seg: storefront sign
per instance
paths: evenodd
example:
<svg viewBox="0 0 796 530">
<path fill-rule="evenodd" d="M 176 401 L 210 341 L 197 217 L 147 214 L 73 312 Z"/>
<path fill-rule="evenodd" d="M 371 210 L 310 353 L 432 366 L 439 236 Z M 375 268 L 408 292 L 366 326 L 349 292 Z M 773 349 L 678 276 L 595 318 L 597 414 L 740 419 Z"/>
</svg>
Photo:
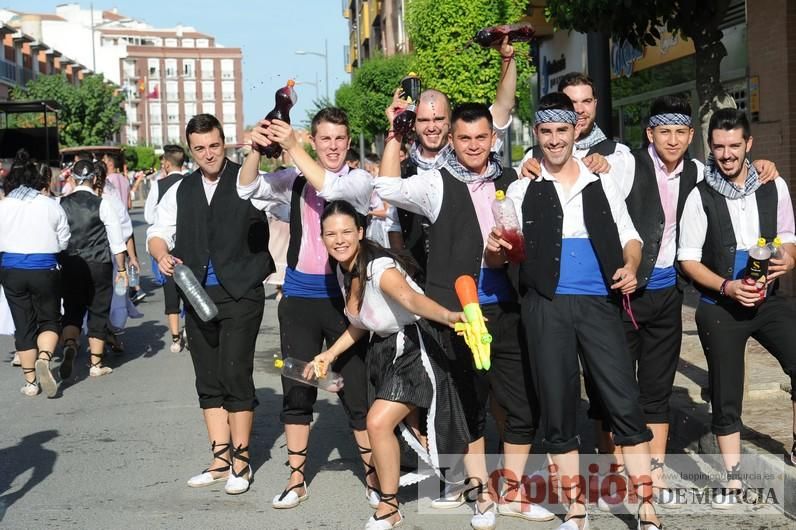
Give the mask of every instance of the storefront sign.
<svg viewBox="0 0 796 530">
<path fill-rule="evenodd" d="M 540 45 L 540 66 L 539 71 L 540 93 L 541 97 L 557 90 L 558 83 L 565 74 L 572 72 L 586 72 L 586 35 L 575 32 L 558 31 L 554 33 L 553 38 L 544 40 Z"/>
</svg>

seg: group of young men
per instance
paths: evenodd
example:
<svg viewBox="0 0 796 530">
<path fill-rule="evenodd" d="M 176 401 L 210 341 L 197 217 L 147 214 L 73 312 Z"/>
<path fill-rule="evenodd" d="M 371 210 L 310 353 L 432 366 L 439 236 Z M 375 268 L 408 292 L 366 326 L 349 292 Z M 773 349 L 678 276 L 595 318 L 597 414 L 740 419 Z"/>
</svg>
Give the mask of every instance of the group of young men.
<svg viewBox="0 0 796 530">
<path fill-rule="evenodd" d="M 470 443 L 462 462 L 471 487 L 448 490 L 431 505 L 442 509 L 474 500 L 473 529 L 495 528 L 497 513 L 537 521 L 552 520 L 555 514 L 529 501 L 521 481 L 537 430 L 569 504 L 562 529 L 581 529 L 589 524 L 582 485 L 577 479 L 580 441 L 575 422 L 580 401 L 580 370 L 582 366 L 590 402 L 589 414 L 601 427 L 599 451 L 616 453 L 615 471 L 624 467 L 640 498 L 639 527 L 648 530 L 662 527 L 654 506 L 677 507 L 663 473 L 669 425 L 669 403 L 681 344 L 683 288 L 690 281 L 703 293 L 697 312 L 698 331 L 709 362 L 713 422 L 728 474 L 726 488 L 713 499 L 717 508 L 735 503 L 743 485 L 738 481 L 744 344 L 751 335 L 773 353 L 792 378 L 796 370 L 791 305 L 777 290 L 777 279 L 796 265 L 793 212 L 787 187 L 770 163 L 750 163 L 751 134 L 745 114 L 733 109 L 716 111 L 708 131 L 711 152 L 706 165 L 687 157 L 694 131 L 688 102 L 666 95 L 653 102 L 646 131 L 647 147 L 633 151 L 607 138 L 595 123 L 597 97 L 590 79 L 580 74 L 564 76 L 558 91 L 542 97 L 533 123 L 538 145 L 517 171 L 503 167 L 496 153 L 513 107 L 516 76 L 513 49 L 503 42 L 501 81 L 493 107 L 468 102 L 451 109 L 447 96 L 433 89 L 421 93 L 408 160 L 401 164 L 402 138 L 391 131 L 387 138 L 378 179 L 345 163 L 351 140 L 345 113 L 333 107 L 320 111 L 311 122 L 311 139 L 318 161 L 305 152 L 288 124 L 262 121 L 251 131 L 254 144 L 279 143 L 297 167 L 261 175 L 256 148 L 241 166 L 225 159 L 223 129 L 214 116 L 198 115 L 189 122 L 185 135 L 198 171 L 166 183 L 160 190 L 146 244 L 161 273 L 172 275 L 175 264 L 184 263 L 201 280 L 220 313 L 207 323 L 188 305 L 186 327 L 213 458 L 206 470 L 187 481 L 192 488 L 223 482 L 229 495 L 247 492 L 250 483 L 249 442 L 256 399 L 252 377 L 254 346 L 263 310 L 263 281 L 272 268 L 265 211 L 290 222 L 290 238 L 279 318 L 282 355 L 309 361 L 347 329 L 341 294 L 321 240 L 320 216 L 328 200 L 345 200 L 366 217 L 373 191 L 398 209 L 403 242 L 393 244 L 414 257 L 414 275 L 429 297 L 453 312 L 461 309 L 453 287 L 458 275 L 477 279 L 478 297 L 491 334 L 492 367 L 479 371 L 464 340 L 451 330 L 439 328 L 466 416 Z M 286 488 L 271 501 L 275 509 L 291 509 L 309 498 L 304 472 L 317 389 L 283 378 L 283 412 L 290 472 Z M 339 358 L 332 368 L 347 381 L 339 395 L 363 459 L 368 504 L 382 510 L 366 427 L 368 396 L 361 343 Z M 512 199 L 524 234 L 525 261 L 509 265 L 505 251 L 512 246 L 492 217 L 491 206 L 498 190 Z M 498 491 L 489 491 L 484 436 L 489 400 L 499 425 L 506 479 Z M 745 283 L 747 251 L 761 237 L 782 242 L 763 282 Z M 396 97 L 387 112 L 390 122 L 405 104 Z M 390 520 L 379 520 L 378 528 L 392 528 Z"/>
</svg>

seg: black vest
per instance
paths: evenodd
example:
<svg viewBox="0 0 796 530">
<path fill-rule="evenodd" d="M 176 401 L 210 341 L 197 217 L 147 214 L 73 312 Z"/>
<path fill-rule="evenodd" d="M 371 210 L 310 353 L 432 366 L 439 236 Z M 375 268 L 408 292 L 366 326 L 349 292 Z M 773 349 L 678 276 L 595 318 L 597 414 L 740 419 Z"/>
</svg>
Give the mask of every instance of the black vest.
<svg viewBox="0 0 796 530">
<path fill-rule="evenodd" d="M 641 261 L 637 273 L 638 287 L 641 288 L 647 285 L 660 251 L 665 224 L 665 220 L 653 162 L 646 148 L 632 152 L 635 159 L 635 175 L 632 188 L 626 199 L 627 208 L 634 225 L 643 241 Z M 696 185 L 697 173 L 696 164 L 691 160 L 685 160 L 682 173 L 679 178 L 679 193 L 676 213 L 677 227 L 675 237 L 679 242 L 679 223 L 687 197 Z"/>
<path fill-rule="evenodd" d="M 606 139 L 596 144 L 590 148 L 585 156 L 588 156 L 596 153 L 604 156 L 608 156 L 614 153 L 616 150 L 617 143 L 607 138 Z M 543 152 L 540 145 L 538 144 L 531 148 L 533 159 L 542 160 L 543 156 Z"/>
<path fill-rule="evenodd" d="M 419 271 L 412 277 L 422 286 L 425 283 L 425 271 L 427 266 L 428 248 L 428 232 L 430 227 L 430 223 L 426 217 L 400 208 L 396 208 L 405 247 L 419 267 Z M 407 178 L 417 174 L 417 165 L 408 158 L 401 164 L 401 178 Z"/>
<path fill-rule="evenodd" d="M 183 179 L 184 175 L 180 173 L 175 172 L 157 181 L 158 193 L 158 199 L 156 204 L 159 204 L 162 199 L 168 190 L 175 184 Z"/>
<path fill-rule="evenodd" d="M 704 211 L 708 220 L 707 229 L 701 262 L 712 271 L 726 279 L 732 279 L 735 273 L 736 238 L 725 198 L 708 185 L 705 180 L 695 186 L 699 191 Z M 773 181 L 759 187 L 755 193 L 758 211 L 759 224 L 761 235 L 768 241 L 772 241 L 777 234 L 777 211 L 778 195 L 775 183 Z M 715 292 L 710 291 L 709 296 L 715 296 Z"/>
<path fill-rule="evenodd" d="M 89 192 L 83 191 L 78 191 L 61 198 L 60 204 L 66 214 L 71 234 L 66 251 L 66 255 L 82 257 L 86 262 L 103 263 L 111 263 L 111 256 L 109 242 L 105 225 L 100 217 L 100 210 L 101 198 Z"/>
<path fill-rule="evenodd" d="M 553 300 L 560 276 L 560 266 L 562 246 L 563 210 L 552 181 L 544 180 L 536 180 L 529 183 L 522 205 L 523 223 L 523 231 L 526 247 L 526 260 L 520 267 L 520 285 L 523 290 L 535 289 L 541 296 Z M 586 185 L 582 192 L 584 221 L 607 287 L 614 283 L 611 279 L 617 269 L 624 266 L 623 252 L 617 228 L 600 179 Z"/>
<path fill-rule="evenodd" d="M 485 245 L 480 229 L 476 212 L 467 185 L 454 178 L 446 169 L 440 169 L 443 183 L 442 205 L 436 221 L 429 228 L 429 249 L 425 291 L 426 295 L 448 309 L 458 311 L 462 308 L 454 291 L 455 280 L 461 275 L 468 274 L 478 281 Z M 511 183 L 518 179 L 512 168 L 504 168 L 502 175 L 494 181 L 495 189 L 505 191 Z"/>
<path fill-rule="evenodd" d="M 184 177 L 177 192 L 177 219 L 174 255 L 183 260 L 201 282 L 206 277 L 208 261 L 212 260 L 215 272 L 223 289 L 235 300 L 239 300 L 250 290 L 262 284 L 268 274 L 274 271 L 273 263 L 268 250 L 268 226 L 265 214 L 254 207 L 250 201 L 241 199 L 237 194 L 236 183 L 239 165 L 227 160 L 218 181 L 217 188 L 209 205 L 205 194 L 200 169 Z"/>
</svg>

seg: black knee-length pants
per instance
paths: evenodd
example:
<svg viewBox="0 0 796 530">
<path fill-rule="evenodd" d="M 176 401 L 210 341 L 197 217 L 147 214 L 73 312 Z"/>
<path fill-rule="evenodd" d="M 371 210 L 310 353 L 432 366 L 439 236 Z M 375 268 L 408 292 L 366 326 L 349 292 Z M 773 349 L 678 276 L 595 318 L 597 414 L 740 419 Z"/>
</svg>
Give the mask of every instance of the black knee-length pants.
<svg viewBox="0 0 796 530">
<path fill-rule="evenodd" d="M 44 270 L 6 269 L 0 268 L 0 283 L 3 287 L 15 328 L 15 347 L 17 351 L 24 351 L 37 348 L 37 336 L 44 331 L 51 331 L 60 334 L 61 328 L 61 274 L 59 269 Z"/>
<path fill-rule="evenodd" d="M 186 328 L 196 379 L 196 388 L 201 408 L 223 408 L 229 412 L 253 411 L 257 404 L 253 379 L 253 364 L 255 345 L 264 310 L 264 288 L 260 285 L 248 291 L 246 296 L 235 302 L 219 285 L 205 288 L 218 308 L 218 315 L 209 322 L 203 322 L 190 305 L 186 303 Z"/>
<path fill-rule="evenodd" d="M 580 442 L 577 432 L 576 421 L 580 397 L 580 381 L 579 356 L 602 398 L 609 416 L 616 444 L 632 446 L 650 440 L 653 434 L 646 426 L 639 402 L 639 393 L 618 307 L 605 296 L 569 295 L 556 295 L 551 301 L 530 290 L 523 298 L 522 316 L 526 331 L 533 375 L 539 394 L 544 451 L 559 454 L 578 449 Z"/>
<path fill-rule="evenodd" d="M 349 324 L 343 313 L 344 303 L 342 298 L 309 298 L 286 296 L 280 301 L 278 309 L 282 354 L 283 358 L 291 357 L 306 362 L 310 361 L 320 352 L 325 341 L 327 347 L 331 346 L 347 328 Z M 342 375 L 344 380 L 344 387 L 338 394 L 353 430 L 366 430 L 368 385 L 364 359 L 368 341 L 366 336 L 339 357 L 332 366 L 332 370 Z M 313 418 L 313 409 L 317 396 L 317 388 L 282 377 L 283 395 L 283 408 L 279 419 L 285 424 L 309 425 Z"/>
</svg>

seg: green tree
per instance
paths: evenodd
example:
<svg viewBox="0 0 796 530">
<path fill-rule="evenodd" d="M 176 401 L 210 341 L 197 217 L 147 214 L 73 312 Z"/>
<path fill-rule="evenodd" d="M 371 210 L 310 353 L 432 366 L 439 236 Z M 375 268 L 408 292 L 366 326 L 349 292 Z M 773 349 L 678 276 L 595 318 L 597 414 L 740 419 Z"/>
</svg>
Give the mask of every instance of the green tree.
<svg viewBox="0 0 796 530">
<path fill-rule="evenodd" d="M 138 146 L 123 145 L 125 158 L 128 169 L 135 170 L 146 170 L 152 168 L 157 168 L 159 165 L 159 158 L 157 157 L 153 148 L 149 146 L 137 145 Z"/>
<path fill-rule="evenodd" d="M 669 0 L 652 2 L 645 0 L 548 0 L 547 5 L 547 15 L 558 27 L 582 32 L 599 31 L 607 33 L 617 40 L 625 40 L 639 49 L 644 45 L 655 45 L 660 35 L 659 27 L 665 27 L 670 31 L 692 40 L 695 48 L 695 75 L 697 92 L 699 100 L 699 118 L 703 125 L 703 131 L 707 130 L 707 121 L 714 110 L 725 107 L 735 107 L 735 102 L 720 83 L 720 62 L 728 53 L 721 40 L 723 33 L 719 27 L 728 10 L 731 0 Z"/>
<path fill-rule="evenodd" d="M 73 146 L 105 144 L 120 130 L 125 118 L 121 108 L 123 97 L 116 88 L 106 83 L 102 74 L 93 74 L 85 77 L 77 88 L 64 77 L 59 75 L 41 76 L 29 82 L 23 87 L 15 87 L 11 92 L 11 99 L 16 101 L 37 100 L 54 100 L 60 105 L 58 113 L 60 141 L 62 146 Z"/>
<path fill-rule="evenodd" d="M 405 54 L 399 54 L 388 57 L 374 57 L 364 62 L 355 72 L 351 83 L 340 86 L 335 95 L 335 104 L 346 111 L 349 117 L 352 136 L 358 136 L 360 132 L 364 133 L 366 139 L 371 142 L 376 135 L 380 134 L 387 130 L 389 125 L 385 116 L 384 111 L 390 103 L 394 90 L 399 86 L 401 79 L 407 75 L 413 68 L 413 57 Z"/>
<path fill-rule="evenodd" d="M 525 0 L 410 0 L 407 4 L 407 30 L 416 55 L 415 68 L 426 86 L 435 88 L 447 94 L 453 103 L 471 101 L 488 103 L 494 99 L 500 73 L 500 58 L 496 51 L 472 44 L 471 40 L 479 29 L 499 24 L 516 22 L 524 16 L 529 2 Z M 518 67 L 518 88 L 530 74 L 530 57 L 527 44 L 514 44 Z M 520 96 L 527 99 L 528 93 L 524 92 Z"/>
</svg>

